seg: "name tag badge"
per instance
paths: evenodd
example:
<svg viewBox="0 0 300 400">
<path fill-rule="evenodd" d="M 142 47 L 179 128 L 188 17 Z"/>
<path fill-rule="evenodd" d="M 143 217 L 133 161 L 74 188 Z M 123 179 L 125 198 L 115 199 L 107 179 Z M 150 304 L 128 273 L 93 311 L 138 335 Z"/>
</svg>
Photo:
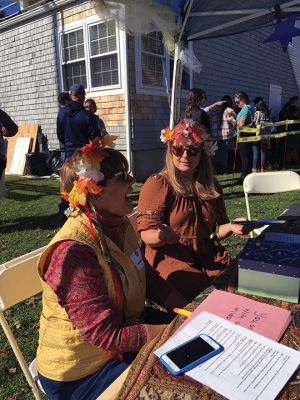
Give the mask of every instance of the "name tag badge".
<svg viewBox="0 0 300 400">
<path fill-rule="evenodd" d="M 140 270 L 145 267 L 143 259 L 141 252 L 139 248 L 138 248 L 131 254 L 130 258 L 138 270 Z"/>
</svg>

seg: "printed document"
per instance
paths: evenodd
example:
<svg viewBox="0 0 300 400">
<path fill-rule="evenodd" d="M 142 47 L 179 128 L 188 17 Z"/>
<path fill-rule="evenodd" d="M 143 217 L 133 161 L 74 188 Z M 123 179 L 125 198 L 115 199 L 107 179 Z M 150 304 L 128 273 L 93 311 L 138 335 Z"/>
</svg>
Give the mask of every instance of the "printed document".
<svg viewBox="0 0 300 400">
<path fill-rule="evenodd" d="M 241 399 L 246 400 L 273 400 L 284 386 L 297 368 L 300 362 L 300 352 L 280 344 L 217 316 L 204 311 L 196 317 L 154 353 L 159 356 L 196 336 L 200 333 L 205 333 L 225 347 L 223 352 L 188 372 L 185 374 L 206 385 L 231 400 Z"/>
</svg>

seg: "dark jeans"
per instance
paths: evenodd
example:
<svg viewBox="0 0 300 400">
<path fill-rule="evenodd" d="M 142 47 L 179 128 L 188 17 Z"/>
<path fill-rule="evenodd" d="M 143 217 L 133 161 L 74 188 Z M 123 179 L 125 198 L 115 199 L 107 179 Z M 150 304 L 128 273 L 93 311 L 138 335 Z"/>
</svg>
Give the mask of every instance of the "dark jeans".
<svg viewBox="0 0 300 400">
<path fill-rule="evenodd" d="M 252 143 L 250 142 L 243 142 L 238 144 L 238 148 L 240 155 L 242 166 L 242 174 L 241 172 L 242 177 L 246 177 L 251 170 L 251 159 Z"/>
<path fill-rule="evenodd" d="M 0 155 L 0 179 L 1 179 L 3 174 L 5 171 L 6 165 L 7 163 L 6 158 L 2 158 Z"/>
<path fill-rule="evenodd" d="M 99 395 L 116 379 L 117 379 L 128 366 L 128 364 L 117 360 L 109 360 L 103 368 L 88 376 L 74 381 L 64 382 L 57 381 L 43 377 L 42 375 L 38 373 L 39 380 L 46 394 L 50 400 L 96 400 Z"/>
</svg>

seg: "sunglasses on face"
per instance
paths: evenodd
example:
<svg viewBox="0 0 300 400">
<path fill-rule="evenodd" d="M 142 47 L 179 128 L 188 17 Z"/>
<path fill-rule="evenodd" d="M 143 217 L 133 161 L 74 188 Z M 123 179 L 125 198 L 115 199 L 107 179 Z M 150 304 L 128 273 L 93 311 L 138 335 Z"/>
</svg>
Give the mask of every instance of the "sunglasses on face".
<svg viewBox="0 0 300 400">
<path fill-rule="evenodd" d="M 131 175 L 127 170 L 122 170 L 122 171 L 115 173 L 114 176 L 122 176 L 122 177 L 124 181 L 125 182 L 130 183 L 128 182 L 134 181 L 134 179 Z"/>
<path fill-rule="evenodd" d="M 188 156 L 196 156 L 200 151 L 201 147 L 199 146 L 186 146 L 188 147 L 182 146 L 172 146 L 172 151 L 173 155 L 179 157 L 183 155 L 186 150 Z"/>
<path fill-rule="evenodd" d="M 85 109 L 92 109 L 95 108 L 91 105 L 87 105 L 86 104 Z"/>
</svg>

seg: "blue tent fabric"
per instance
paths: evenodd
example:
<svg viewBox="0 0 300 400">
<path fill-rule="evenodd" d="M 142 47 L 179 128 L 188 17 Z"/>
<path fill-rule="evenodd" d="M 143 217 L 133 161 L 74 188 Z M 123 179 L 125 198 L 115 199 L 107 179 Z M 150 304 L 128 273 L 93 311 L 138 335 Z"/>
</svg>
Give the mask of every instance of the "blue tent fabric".
<svg viewBox="0 0 300 400">
<path fill-rule="evenodd" d="M 194 16 L 190 15 L 184 30 L 185 34 L 185 37 L 222 25 L 226 23 L 235 21 L 250 14 L 252 9 L 254 14 L 258 10 L 270 10 L 267 14 L 243 22 L 226 28 L 223 28 L 196 38 L 194 40 L 198 40 L 222 36 L 231 35 L 267 26 L 273 25 L 274 22 L 278 22 L 276 18 L 278 14 L 275 13 L 274 6 L 277 5 L 282 6 L 280 13 L 281 18 L 284 19 L 290 14 L 285 11 L 284 6 L 292 1 L 268 0 L 263 1 L 259 0 L 232 0 L 229 2 L 225 2 L 222 0 L 194 0 L 190 13 L 201 12 L 210 13 L 208 12 L 225 11 L 229 13 L 225 15 L 214 15 Z M 236 14 L 235 12 L 241 10 L 248 10 L 243 14 Z M 300 0 L 298 4 L 300 7 Z M 233 13 L 229 14 L 231 10 Z"/>
<path fill-rule="evenodd" d="M 231 2 L 227 2 L 216 0 L 195 0 L 191 9 L 191 13 L 200 12 L 232 11 L 245 10 L 270 9 L 269 13 L 264 15 L 227 28 L 222 29 L 197 38 L 196 40 L 214 37 L 230 35 L 266 26 L 272 25 L 275 20 L 276 22 L 274 8 L 275 4 L 283 5 L 289 2 L 285 1 L 270 1 L 252 0 L 248 1 L 240 0 L 232 0 Z M 186 34 L 190 36 L 196 33 L 233 21 L 234 21 L 250 13 L 240 14 L 233 14 L 221 15 L 189 16 L 185 30 Z M 281 13 L 281 17 L 284 18 L 288 15 L 282 8 Z"/>
</svg>

